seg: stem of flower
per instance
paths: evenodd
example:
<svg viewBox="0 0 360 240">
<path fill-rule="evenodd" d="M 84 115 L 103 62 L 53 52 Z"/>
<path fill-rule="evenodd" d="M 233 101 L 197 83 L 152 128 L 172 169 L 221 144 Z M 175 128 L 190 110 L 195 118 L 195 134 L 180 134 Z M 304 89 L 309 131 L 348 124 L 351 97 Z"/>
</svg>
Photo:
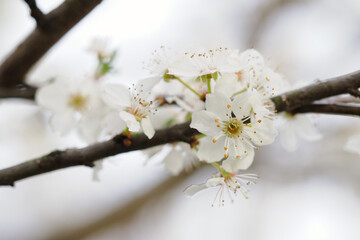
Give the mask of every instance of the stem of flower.
<svg viewBox="0 0 360 240">
<path fill-rule="evenodd" d="M 211 78 L 207 78 L 207 85 L 209 95 L 211 92 L 211 88 L 210 81 L 211 83 Z"/>
<path fill-rule="evenodd" d="M 202 95 L 200 94 L 190 86 L 186 83 L 180 79 L 181 78 L 175 76 L 174 79 L 176 79 L 191 91 L 195 94 L 201 99 L 202 97 Z"/>
<path fill-rule="evenodd" d="M 221 169 L 222 170 L 220 165 L 218 163 L 215 162 L 211 163 L 214 167 L 216 167 L 221 173 Z"/>
<path fill-rule="evenodd" d="M 236 92 L 232 95 L 233 97 L 246 91 L 248 89 L 246 88 L 245 88 L 241 90 L 237 92 Z"/>
</svg>

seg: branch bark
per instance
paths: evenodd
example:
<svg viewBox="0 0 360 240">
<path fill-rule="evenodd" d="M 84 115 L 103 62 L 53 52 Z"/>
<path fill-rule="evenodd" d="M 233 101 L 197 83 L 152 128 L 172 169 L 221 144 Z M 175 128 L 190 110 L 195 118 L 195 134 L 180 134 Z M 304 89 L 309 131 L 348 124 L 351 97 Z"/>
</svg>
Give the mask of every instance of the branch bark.
<svg viewBox="0 0 360 240">
<path fill-rule="evenodd" d="M 293 113 L 291 114 L 302 113 L 307 113 L 311 112 L 313 113 L 334 114 L 345 115 L 360 116 L 360 106 L 350 106 L 346 105 L 330 104 L 309 104 L 296 109 L 290 113 Z"/>
<path fill-rule="evenodd" d="M 99 4 L 103 0 L 67 0 L 58 7 L 46 15 L 42 15 L 39 19 L 39 13 L 34 7 L 33 1 L 26 1 L 29 5 L 32 11 L 32 15 L 36 15 L 35 19 L 41 21 L 41 25 L 38 25 L 30 35 L 7 57 L 0 67 L 0 86 L 7 88 L 11 88 L 16 85 L 23 82 L 27 73 L 28 73 L 31 68 L 49 49 L 77 23 Z"/>
<path fill-rule="evenodd" d="M 352 73 L 323 81 L 319 81 L 318 83 L 288 92 L 272 98 L 272 100 L 275 104 L 278 112 L 284 111 L 291 112 L 298 108 L 302 106 L 307 105 L 317 100 L 323 99 L 332 96 L 348 93 L 349 89 L 356 89 L 360 87 L 360 70 Z"/>
<path fill-rule="evenodd" d="M 169 128 L 156 131 L 153 138 L 149 140 L 144 134 L 139 134 L 129 139 L 123 135 L 116 135 L 113 139 L 106 141 L 97 143 L 81 149 L 70 149 L 62 151 L 55 151 L 45 156 L 38 158 L 1 170 L 0 171 L 0 185 L 9 185 L 13 186 L 16 181 L 33 176 L 63 168 L 80 165 L 93 166 L 93 161 L 121 153 L 137 150 L 144 149 L 158 145 L 180 141 L 191 143 L 195 140 L 194 136 L 199 132 L 189 127 L 189 122 L 186 123 L 179 124 Z M 277 112 L 287 111 L 291 113 L 297 110 L 298 112 L 317 111 L 321 110 L 325 113 L 324 106 L 319 104 L 317 105 L 308 105 L 313 101 L 347 92 L 349 88 L 360 88 L 360 71 L 354 73 L 332 79 L 325 82 L 321 82 L 271 98 L 274 103 Z M 333 111 L 341 107 L 332 105 Z M 327 109 L 326 112 L 332 109 Z"/>
</svg>

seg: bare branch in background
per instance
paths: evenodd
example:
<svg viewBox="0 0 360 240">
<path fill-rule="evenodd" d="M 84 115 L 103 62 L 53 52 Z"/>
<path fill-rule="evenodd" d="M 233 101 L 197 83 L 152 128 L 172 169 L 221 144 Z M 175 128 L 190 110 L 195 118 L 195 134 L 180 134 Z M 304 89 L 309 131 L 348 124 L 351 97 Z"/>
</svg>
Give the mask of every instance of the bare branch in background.
<svg viewBox="0 0 360 240">
<path fill-rule="evenodd" d="M 250 34 L 248 38 L 247 42 L 245 46 L 252 46 L 250 47 L 257 45 L 257 44 L 261 38 L 262 33 L 264 29 L 264 27 L 271 17 L 278 11 L 286 6 L 286 5 L 291 4 L 297 2 L 301 2 L 298 0 L 274 0 L 272 1 L 268 1 L 268 4 L 263 7 L 262 8 L 257 10 L 256 14 L 253 14 L 253 16 L 257 17 L 254 21 L 254 22 L 250 31 L 249 30 Z"/>
<path fill-rule="evenodd" d="M 181 174 L 177 176 L 169 177 L 164 180 L 158 185 L 132 200 L 126 204 L 122 204 L 118 207 L 113 210 L 107 215 L 88 224 L 79 228 L 71 230 L 67 229 L 45 239 L 57 240 L 70 239 L 75 239 L 79 240 L 83 239 L 87 239 L 97 233 L 107 230 L 115 225 L 118 227 L 122 225 L 129 224 L 137 215 L 143 208 L 148 202 L 154 202 L 159 200 L 163 198 L 170 190 L 175 188 L 181 185 L 192 174 Z"/>
<path fill-rule="evenodd" d="M 7 57 L 0 67 L 0 86 L 4 88 L 9 89 L 20 83 L 24 82 L 26 75 L 34 64 L 40 60 L 49 49 L 77 23 L 99 4 L 103 0 L 68 0 L 63 2 L 60 6 L 55 9 L 48 14 L 41 16 L 41 27 L 38 25 L 28 37 Z M 34 1 L 27 1 L 33 13 L 34 5 Z M 35 16 L 39 17 L 39 12 L 37 12 Z"/>
<path fill-rule="evenodd" d="M 121 134 L 108 141 L 100 142 L 81 149 L 70 149 L 63 151 L 56 151 L 42 157 L 38 158 L 1 170 L 0 171 L 0 185 L 9 185 L 13 186 L 16 181 L 26 178 L 55 170 L 79 165 L 92 166 L 94 161 L 110 156 L 131 151 L 143 149 L 163 144 L 181 141 L 191 143 L 195 141 L 194 135 L 198 133 L 196 130 L 189 127 L 189 122 L 185 123 L 179 124 L 169 128 L 156 131 L 155 135 L 152 139 L 148 139 L 144 134 L 139 134 L 130 138 Z M 304 106 L 308 108 L 308 105 L 314 101 L 340 94 L 345 93 L 350 89 L 360 88 L 360 71 L 350 74 L 334 78 L 327 81 L 322 81 L 315 84 L 286 93 L 282 94 L 271 99 L 274 102 L 277 112 L 287 111 L 291 113 Z M 314 109 L 314 104 L 312 110 L 320 111 L 320 108 Z M 340 109 L 333 107 L 334 111 Z M 338 112 L 333 113 L 338 115 Z M 304 108 L 302 112 L 305 112 Z"/>
</svg>

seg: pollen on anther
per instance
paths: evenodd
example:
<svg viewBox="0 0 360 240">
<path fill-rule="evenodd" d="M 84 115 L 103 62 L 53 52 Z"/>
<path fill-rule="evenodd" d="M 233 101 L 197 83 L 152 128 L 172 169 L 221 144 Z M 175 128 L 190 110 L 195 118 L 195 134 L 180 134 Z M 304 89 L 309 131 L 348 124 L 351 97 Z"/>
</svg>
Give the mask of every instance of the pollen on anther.
<svg viewBox="0 0 360 240">
<path fill-rule="evenodd" d="M 212 140 L 213 143 L 216 143 L 216 139 L 214 137 Z"/>
<path fill-rule="evenodd" d="M 259 150 L 258 146 L 256 149 L 257 150 Z"/>
<path fill-rule="evenodd" d="M 215 118 L 215 122 L 219 122 L 219 121 L 218 117 L 216 120 Z"/>
<path fill-rule="evenodd" d="M 242 107 L 239 107 L 239 109 L 242 109 Z"/>
<path fill-rule="evenodd" d="M 227 108 L 230 109 L 231 107 L 230 103 L 229 105 L 228 103 Z"/>
<path fill-rule="evenodd" d="M 260 139 L 260 143 L 263 143 L 262 139 L 261 141 Z"/>
<path fill-rule="evenodd" d="M 225 152 L 227 150 L 229 149 L 226 147 L 224 147 Z"/>
<path fill-rule="evenodd" d="M 239 155 L 237 155 L 236 158 L 241 158 L 241 156 Z"/>
<path fill-rule="evenodd" d="M 217 124 L 217 127 L 220 127 L 220 124 Z"/>
<path fill-rule="evenodd" d="M 227 158 L 228 156 L 228 154 L 224 154 L 224 158 Z"/>
<path fill-rule="evenodd" d="M 270 79 L 268 77 L 264 78 L 268 81 L 270 81 Z"/>
<path fill-rule="evenodd" d="M 256 131 L 254 131 L 254 134 L 256 134 Z"/>
<path fill-rule="evenodd" d="M 258 120 L 258 123 L 261 123 L 262 121 L 263 120 Z"/>
</svg>

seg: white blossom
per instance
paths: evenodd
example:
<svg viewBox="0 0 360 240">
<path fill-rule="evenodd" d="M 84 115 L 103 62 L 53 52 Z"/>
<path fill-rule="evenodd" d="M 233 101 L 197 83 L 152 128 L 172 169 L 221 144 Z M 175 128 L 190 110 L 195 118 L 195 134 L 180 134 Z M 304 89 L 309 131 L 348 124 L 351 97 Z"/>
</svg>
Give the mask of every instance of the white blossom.
<svg viewBox="0 0 360 240">
<path fill-rule="evenodd" d="M 206 135 L 206 137 L 201 138 L 198 154 L 199 159 L 210 163 L 219 161 L 224 158 L 223 166 L 226 171 L 234 172 L 240 169 L 245 169 L 249 167 L 253 160 L 255 145 L 266 145 L 272 143 L 277 135 L 277 131 L 273 126 L 272 121 L 268 119 L 253 121 L 249 118 L 250 111 L 242 106 L 246 106 L 247 102 L 240 102 L 235 99 L 239 96 L 235 97 L 234 101 L 220 93 L 208 94 L 206 98 L 206 110 L 194 113 L 192 117 L 191 127 Z M 234 161 L 233 157 L 239 160 Z"/>
<path fill-rule="evenodd" d="M 239 191 L 247 200 L 247 194 L 249 191 L 247 187 L 248 185 L 255 184 L 260 177 L 256 174 L 246 174 L 226 173 L 224 174 L 220 173 L 207 180 L 206 184 L 192 185 L 184 190 L 184 195 L 191 197 L 197 193 L 205 189 L 215 187 L 219 188 L 214 198 L 212 206 L 218 201 L 218 206 L 223 206 L 225 202 L 225 193 L 229 196 L 231 202 L 234 201 L 233 197 L 236 197 Z"/>
<path fill-rule="evenodd" d="M 300 114 L 292 115 L 287 113 L 277 115 L 282 119 L 279 119 L 277 124 L 279 125 L 280 135 L 280 141 L 285 150 L 290 151 L 294 151 L 298 148 L 299 144 L 299 137 L 308 141 L 315 141 L 321 139 L 322 135 L 316 127 L 313 120 L 308 116 L 304 114 Z"/>
<path fill-rule="evenodd" d="M 124 85 L 116 84 L 108 84 L 104 85 L 103 90 L 103 98 L 105 102 L 119 111 L 119 115 L 121 119 L 125 122 L 130 131 L 135 132 L 139 132 L 141 128 L 149 139 L 153 137 L 155 131 L 149 117 L 149 115 L 154 113 L 156 110 L 155 102 L 152 100 L 150 100 L 150 93 L 146 87 L 141 83 L 128 88 Z"/>
<path fill-rule="evenodd" d="M 70 129 L 76 126 L 80 119 L 90 111 L 98 106 L 101 102 L 96 86 L 91 80 L 75 81 L 71 82 L 67 81 L 56 80 L 38 89 L 36 96 L 36 102 L 40 105 L 52 111 L 52 115 L 50 121 L 50 123 L 53 129 L 62 133 L 63 134 L 67 133 Z"/>
</svg>

